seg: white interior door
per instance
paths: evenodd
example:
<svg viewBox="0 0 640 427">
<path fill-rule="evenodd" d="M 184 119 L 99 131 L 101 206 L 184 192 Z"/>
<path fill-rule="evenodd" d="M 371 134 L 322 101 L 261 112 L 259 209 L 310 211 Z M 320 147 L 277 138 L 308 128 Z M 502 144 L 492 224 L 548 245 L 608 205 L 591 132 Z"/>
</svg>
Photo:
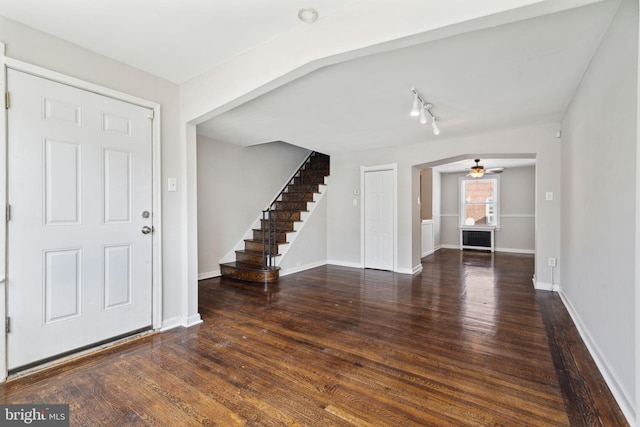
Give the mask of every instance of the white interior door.
<svg viewBox="0 0 640 427">
<path fill-rule="evenodd" d="M 152 234 L 142 234 L 142 227 L 152 227 L 152 116 L 148 109 L 10 69 L 7 75 L 12 107 L 8 110 L 8 202 L 11 208 L 11 217 L 8 223 L 7 306 L 11 329 L 7 339 L 8 367 L 14 369 L 151 326 L 152 320 Z"/>
<path fill-rule="evenodd" d="M 394 233 L 395 229 L 394 210 L 394 170 L 389 170 L 364 171 L 364 267 L 394 271 Z"/>
</svg>

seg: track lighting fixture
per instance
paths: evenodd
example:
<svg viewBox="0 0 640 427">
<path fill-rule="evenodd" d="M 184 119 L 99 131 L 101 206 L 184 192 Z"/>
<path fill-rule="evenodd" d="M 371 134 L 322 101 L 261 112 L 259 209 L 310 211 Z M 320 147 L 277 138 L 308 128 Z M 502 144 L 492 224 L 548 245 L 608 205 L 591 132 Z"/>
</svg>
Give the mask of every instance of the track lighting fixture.
<svg viewBox="0 0 640 427">
<path fill-rule="evenodd" d="M 432 104 L 425 102 L 423 98 L 419 94 L 415 88 L 411 88 L 411 90 L 414 94 L 414 99 L 413 106 L 410 112 L 410 116 L 415 117 L 419 116 L 421 124 L 425 124 L 428 122 L 428 118 L 427 113 L 431 117 L 432 121 L 432 126 L 434 135 L 440 135 L 440 130 L 436 123 L 436 118 L 431 110 L 434 106 Z"/>
<path fill-rule="evenodd" d="M 413 105 L 412 109 L 410 113 L 410 116 L 416 117 L 420 115 L 420 105 L 417 92 L 415 93 Z"/>
<path fill-rule="evenodd" d="M 436 120 L 434 116 L 432 119 L 432 126 L 434 135 L 438 135 L 440 134 L 440 130 L 436 123 Z"/>
</svg>

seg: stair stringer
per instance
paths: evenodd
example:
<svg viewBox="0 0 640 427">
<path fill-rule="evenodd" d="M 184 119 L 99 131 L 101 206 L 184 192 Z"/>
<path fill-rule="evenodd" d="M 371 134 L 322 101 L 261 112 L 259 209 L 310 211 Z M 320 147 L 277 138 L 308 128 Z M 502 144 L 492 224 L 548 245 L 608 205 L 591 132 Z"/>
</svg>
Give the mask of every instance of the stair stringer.
<svg viewBox="0 0 640 427">
<path fill-rule="evenodd" d="M 296 235 L 304 226 L 305 219 L 310 217 L 311 212 L 314 210 L 317 203 L 323 197 L 326 190 L 328 179 L 327 175 L 324 179 L 325 184 L 319 184 L 319 193 L 314 193 L 314 198 L 313 202 L 307 202 L 307 211 L 301 213 L 301 221 L 294 222 L 294 231 L 285 233 L 287 234 L 287 243 L 279 244 L 279 251 L 280 255 L 275 258 L 275 266 L 278 266 L 280 261 L 281 261 L 288 250 L 288 246 L 296 239 Z M 253 238 L 253 229 L 259 229 L 261 226 L 262 213 L 256 219 L 246 231 L 242 237 L 228 253 L 224 257 L 219 260 L 219 264 L 234 262 L 236 259 L 236 251 L 243 250 L 245 247 L 245 240 Z"/>
<path fill-rule="evenodd" d="M 255 220 L 242 237 L 229 252 L 228 252 L 219 260 L 219 264 L 234 262 L 236 259 L 236 251 L 244 249 L 245 245 L 244 244 L 245 239 L 249 239 L 252 238 L 253 234 L 252 230 L 255 228 L 260 228 L 260 222 L 262 218 L 261 212 L 256 220 Z M 307 163 L 308 157 L 306 157 L 299 165 L 292 174 L 287 182 L 290 182 L 297 174 L 301 167 Z M 281 193 L 281 189 L 278 189 L 269 200 L 274 200 L 277 195 Z"/>
<path fill-rule="evenodd" d="M 276 257 L 274 262 L 277 267 L 286 259 L 286 255 L 292 247 L 295 240 L 299 237 L 301 232 L 314 212 L 319 203 L 324 197 L 328 188 L 329 177 L 325 176 L 323 184 L 319 184 L 318 192 L 314 194 L 314 198 L 313 202 L 307 202 L 307 211 L 301 213 L 301 221 L 294 222 L 294 232 L 287 233 L 287 243 L 279 244 L 279 256 Z"/>
</svg>

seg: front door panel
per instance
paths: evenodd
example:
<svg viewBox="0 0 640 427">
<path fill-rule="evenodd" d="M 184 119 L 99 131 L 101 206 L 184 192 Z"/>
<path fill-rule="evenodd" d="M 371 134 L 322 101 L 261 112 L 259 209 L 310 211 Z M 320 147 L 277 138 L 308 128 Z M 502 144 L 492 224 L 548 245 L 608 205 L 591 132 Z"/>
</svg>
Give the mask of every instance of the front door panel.
<svg viewBox="0 0 640 427">
<path fill-rule="evenodd" d="M 142 216 L 142 211 L 151 211 L 152 122 L 148 109 L 13 70 L 8 70 L 8 85 L 13 102 L 8 112 L 9 148 L 8 201 L 11 206 L 11 219 L 8 224 L 8 266 L 7 270 L 8 314 L 11 319 L 11 331 L 8 335 L 8 369 L 15 369 L 152 325 L 152 234 L 142 234 L 142 227 L 151 225 L 151 218 Z"/>
</svg>

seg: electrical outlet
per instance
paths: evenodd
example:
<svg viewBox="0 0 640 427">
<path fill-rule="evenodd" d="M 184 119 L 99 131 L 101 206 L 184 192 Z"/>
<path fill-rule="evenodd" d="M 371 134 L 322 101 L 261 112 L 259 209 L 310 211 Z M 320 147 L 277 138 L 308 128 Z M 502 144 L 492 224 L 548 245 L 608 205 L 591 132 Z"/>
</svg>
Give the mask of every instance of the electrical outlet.
<svg viewBox="0 0 640 427">
<path fill-rule="evenodd" d="M 556 267 L 556 258 L 548 258 L 548 266 L 551 267 Z"/>
</svg>

